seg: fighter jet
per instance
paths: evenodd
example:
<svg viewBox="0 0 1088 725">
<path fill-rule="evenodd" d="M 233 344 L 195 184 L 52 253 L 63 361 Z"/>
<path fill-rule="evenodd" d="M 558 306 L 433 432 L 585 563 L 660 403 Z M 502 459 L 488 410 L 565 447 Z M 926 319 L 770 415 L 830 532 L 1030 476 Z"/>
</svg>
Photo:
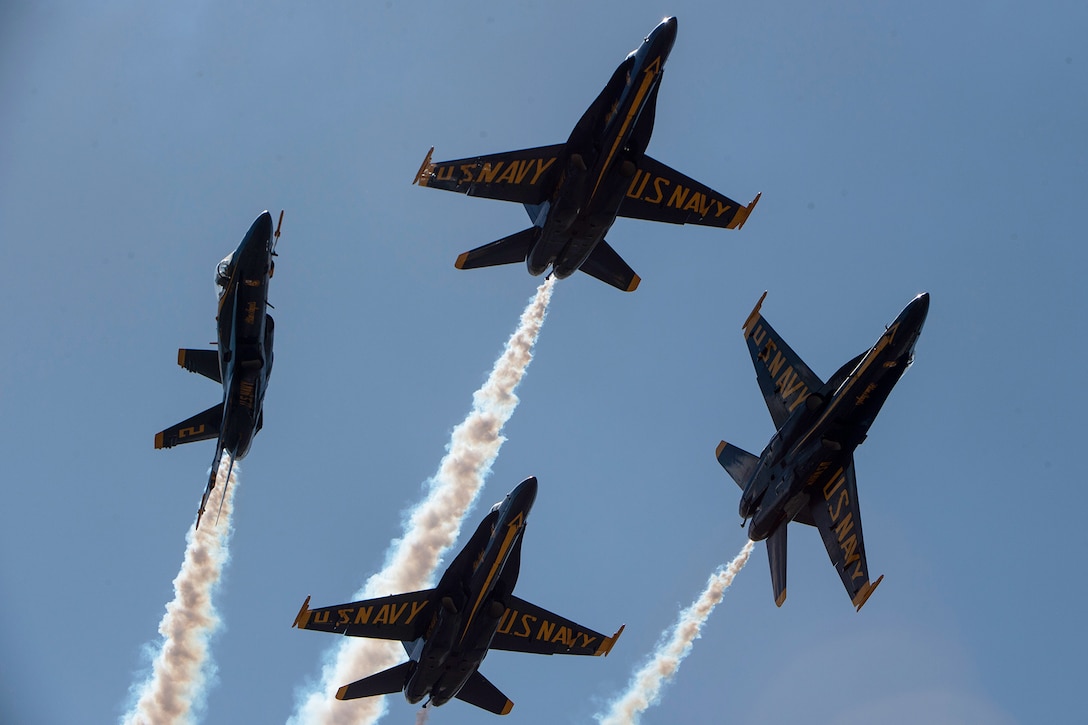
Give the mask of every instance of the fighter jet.
<svg viewBox="0 0 1088 725">
<path fill-rule="evenodd" d="M 742 326 L 763 395 L 778 431 L 759 457 L 723 441 L 716 450 L 718 461 L 743 490 L 738 514 L 749 524 L 748 535 L 752 541 L 766 540 L 775 604 L 781 606 L 786 598 L 787 523 L 794 521 L 817 527 L 830 558 L 858 612 L 884 577 L 870 583 L 862 530 L 852 451 L 861 443 L 893 387 L 913 361 L 913 351 L 929 309 L 929 294 L 916 295 L 871 348 L 843 365 L 826 384 L 816 376 L 759 313 L 766 291 Z"/>
<path fill-rule="evenodd" d="M 530 476 L 493 507 L 434 588 L 310 610 L 308 596 L 291 626 L 354 636 L 401 641 L 410 659 L 402 664 L 339 688 L 336 699 L 347 700 L 403 691 L 408 702 L 414 704 L 429 696 L 428 705 L 441 706 L 454 697 L 496 714 L 506 715 L 514 704 L 477 670 L 490 649 L 546 654 L 608 655 L 624 627 L 609 638 L 512 595 L 518 577 L 525 524 L 537 491 L 537 480 Z"/>
<path fill-rule="evenodd" d="M 215 278 L 219 300 L 216 320 L 218 329 L 217 350 L 178 349 L 178 364 L 188 370 L 208 377 L 223 386 L 223 401 L 210 408 L 155 435 L 155 449 L 168 448 L 179 444 L 218 438 L 207 488 L 202 498 L 196 522 L 198 528 L 210 494 L 215 485 L 221 458 L 225 451 L 230 457 L 229 468 L 248 453 L 253 437 L 263 426 L 263 401 L 273 363 L 274 320 L 266 311 L 268 284 L 274 272 L 274 257 L 283 217 L 282 210 L 274 234 L 271 214 L 265 210 L 253 223 L 237 249 L 218 264 Z"/>
<path fill-rule="evenodd" d="M 688 223 L 740 229 L 757 203 L 759 195 L 745 207 L 644 154 L 653 130 L 660 80 L 677 32 L 677 19 L 665 18 L 617 68 L 607 85 L 577 123 L 566 143 L 476 157 L 432 163 L 433 146 L 413 180 L 414 184 L 524 204 L 533 225 L 517 233 L 460 255 L 454 265 L 461 270 L 526 261 L 530 274 L 539 275 L 551 267 L 553 275 L 562 280 L 578 269 L 624 291 L 634 291 L 641 280 L 604 239 L 617 216 L 681 224 Z"/>
</svg>

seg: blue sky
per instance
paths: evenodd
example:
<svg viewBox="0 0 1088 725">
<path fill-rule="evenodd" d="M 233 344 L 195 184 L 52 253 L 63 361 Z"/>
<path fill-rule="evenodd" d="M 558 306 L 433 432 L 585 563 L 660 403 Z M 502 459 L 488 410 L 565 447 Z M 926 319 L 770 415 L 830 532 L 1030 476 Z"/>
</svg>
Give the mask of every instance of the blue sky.
<svg viewBox="0 0 1088 725">
<path fill-rule="evenodd" d="M 525 227 L 518 206 L 417 188 L 408 184 L 431 144 L 438 160 L 561 142 L 620 61 L 664 15 L 677 15 L 680 29 L 661 88 L 651 156 L 739 200 L 764 195 L 742 232 L 619 220 L 607 239 L 644 279 L 637 292 L 625 295 L 581 274 L 559 283 L 504 446 L 468 527 L 520 480 L 536 474 L 541 485 L 526 536 L 518 595 L 605 632 L 626 621 L 627 631 L 606 660 L 493 653 L 481 669 L 516 702 L 512 722 L 585 722 L 619 691 L 677 614 L 745 541 L 735 512 L 739 491 L 713 459 L 721 438 L 758 452 L 773 433 L 741 335 L 741 324 L 764 289 L 763 314 L 821 377 L 869 346 L 916 292 L 930 291 L 933 305 L 911 368 L 855 456 L 870 570 L 887 578 L 860 615 L 854 612 L 814 530 L 791 533 L 788 603 L 775 609 L 762 545 L 736 580 L 663 700 L 642 722 L 1082 722 L 1084 555 L 1085 474 L 1078 463 L 1086 401 L 1083 200 L 1088 190 L 1086 11 L 1079 3 L 924 3 L 766 4 L 530 2 L 331 4 L 317 11 L 285 3 L 13 3 L 0 10 L 0 304 L 0 407 L 6 514 L 0 532 L 0 721 L 109 722 L 121 714 L 171 590 L 213 452 L 211 443 L 154 451 L 153 433 L 218 401 L 217 386 L 175 366 L 177 347 L 202 347 L 214 338 L 214 269 L 262 209 L 287 209 L 275 280 L 276 365 L 266 403 L 266 425 L 241 468 L 231 563 L 217 601 L 226 626 L 212 646 L 218 671 L 204 723 L 285 721 L 333 638 L 288 628 L 302 601 L 341 603 L 382 564 L 384 553 L 539 281 L 518 267 L 458 272 L 457 254 Z M 433 713 L 434 723 L 484 722 L 488 715 L 456 702 Z M 386 722 L 410 722 L 416 709 L 393 697 Z"/>
</svg>

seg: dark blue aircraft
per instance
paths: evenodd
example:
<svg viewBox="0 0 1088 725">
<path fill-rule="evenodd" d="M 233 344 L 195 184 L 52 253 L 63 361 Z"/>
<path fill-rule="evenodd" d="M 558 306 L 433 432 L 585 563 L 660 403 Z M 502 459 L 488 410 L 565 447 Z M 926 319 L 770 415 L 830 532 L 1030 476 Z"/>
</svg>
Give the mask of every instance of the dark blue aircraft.
<svg viewBox="0 0 1088 725">
<path fill-rule="evenodd" d="M 524 204 L 534 226 L 461 255 L 454 265 L 461 269 L 525 262 L 532 275 L 540 275 L 551 266 L 553 274 L 562 280 L 578 269 L 622 290 L 633 291 L 641 280 L 603 238 L 618 216 L 681 224 L 687 223 L 740 229 L 757 202 L 759 195 L 746 207 L 645 155 L 653 129 L 661 77 L 677 33 L 677 20 L 672 17 L 664 19 L 618 67 L 605 87 L 578 122 L 565 144 L 431 163 L 432 147 L 413 182 L 420 185 Z"/>
<path fill-rule="evenodd" d="M 924 292 L 913 299 L 870 349 L 843 365 L 826 384 L 817 377 L 759 313 L 765 292 L 743 326 L 759 384 L 778 431 L 759 457 L 723 441 L 716 449 L 719 462 L 742 489 L 739 515 L 749 523 L 748 536 L 753 541 L 766 540 L 775 602 L 780 607 L 786 599 L 787 524 L 792 520 L 817 527 L 831 559 L 856 609 L 860 610 L 884 576 L 870 583 L 864 544 L 852 452 L 863 440 L 894 385 L 913 361 L 913 352 L 929 309 L 929 295 Z"/>
<path fill-rule="evenodd" d="M 354 636 L 401 641 L 410 659 L 405 663 L 341 687 L 335 697 L 344 700 L 401 692 L 412 705 L 429 696 L 428 705 L 441 706 L 454 697 L 496 714 L 506 715 L 514 704 L 477 670 L 490 649 L 546 654 L 608 655 L 624 627 L 609 638 L 512 595 L 520 570 L 522 538 L 528 514 L 537 494 L 537 479 L 530 477 L 494 506 L 443 575 L 436 588 L 310 610 L 308 596 L 294 622 L 295 627 Z"/>
<path fill-rule="evenodd" d="M 273 234 L 272 216 L 266 210 L 253 223 L 237 249 L 220 262 L 216 271 L 216 282 L 219 298 L 217 317 L 218 350 L 179 349 L 177 364 L 223 385 L 223 400 L 209 409 L 156 434 L 155 448 L 168 448 L 179 444 L 218 438 L 209 480 L 199 508 L 196 524 L 198 528 L 210 494 L 215 485 L 220 462 L 224 451 L 230 455 L 230 468 L 248 453 L 253 438 L 263 425 L 263 401 L 273 363 L 274 320 L 267 312 L 268 283 L 274 272 L 275 245 L 280 235 L 279 224 Z"/>
</svg>

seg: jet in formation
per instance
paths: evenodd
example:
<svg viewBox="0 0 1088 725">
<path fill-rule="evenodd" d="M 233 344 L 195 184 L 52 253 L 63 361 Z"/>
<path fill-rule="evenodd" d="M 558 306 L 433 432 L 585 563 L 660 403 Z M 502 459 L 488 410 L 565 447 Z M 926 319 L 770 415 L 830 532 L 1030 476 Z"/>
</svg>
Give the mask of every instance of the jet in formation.
<svg viewBox="0 0 1088 725">
<path fill-rule="evenodd" d="M 272 216 L 266 210 L 253 223 L 237 249 L 220 262 L 216 271 L 216 285 L 219 299 L 217 317 L 218 337 L 216 350 L 178 349 L 178 364 L 188 370 L 208 377 L 223 386 L 223 401 L 208 409 L 155 435 L 155 449 L 168 448 L 180 444 L 217 438 L 218 442 L 206 490 L 202 498 L 196 521 L 198 527 L 217 477 L 220 461 L 224 452 L 230 455 L 229 468 L 248 453 L 253 438 L 263 426 L 263 402 L 273 363 L 274 320 L 268 313 L 268 283 L 274 272 L 275 247 L 280 235 L 281 213 L 274 234 Z M 229 485 L 229 469 L 225 485 Z"/>
<path fill-rule="evenodd" d="M 913 352 L 929 309 L 929 294 L 916 295 L 870 349 L 846 363 L 824 384 L 759 313 L 765 292 L 744 324 L 744 333 L 760 387 L 777 430 L 760 457 L 722 441 L 717 450 L 717 459 L 742 490 L 738 514 L 749 524 L 748 535 L 752 541 L 766 540 L 775 604 L 781 606 L 786 598 L 787 524 L 792 520 L 817 527 L 830 558 L 858 612 L 884 577 L 871 583 L 866 559 L 852 451 L 861 444 L 894 385 L 913 361 Z"/>
<path fill-rule="evenodd" d="M 413 182 L 424 186 L 524 204 L 533 225 L 527 229 L 460 255 L 454 266 L 461 269 L 525 262 L 531 274 L 540 275 L 550 267 L 553 275 L 562 280 L 578 269 L 625 292 L 636 289 L 641 279 L 604 239 L 617 216 L 680 224 L 688 223 L 735 229 L 742 227 L 760 197 L 744 206 L 644 154 L 653 130 L 659 88 L 664 66 L 675 40 L 678 22 L 672 17 L 664 19 L 618 67 L 601 93 L 583 115 L 565 143 L 477 157 L 431 163 L 432 147 Z"/>
<path fill-rule="evenodd" d="M 608 655 L 624 627 L 609 637 L 554 614 L 513 595 L 520 568 L 522 540 L 527 518 L 537 493 L 537 480 L 530 476 L 492 508 L 434 588 L 310 610 L 308 596 L 294 622 L 295 627 L 347 635 L 401 641 L 409 657 L 409 661 L 339 688 L 336 699 L 345 700 L 401 692 L 412 705 L 429 696 L 428 705 L 441 706 L 454 697 L 496 714 L 506 715 L 514 704 L 477 670 L 490 649 L 546 654 Z"/>
</svg>

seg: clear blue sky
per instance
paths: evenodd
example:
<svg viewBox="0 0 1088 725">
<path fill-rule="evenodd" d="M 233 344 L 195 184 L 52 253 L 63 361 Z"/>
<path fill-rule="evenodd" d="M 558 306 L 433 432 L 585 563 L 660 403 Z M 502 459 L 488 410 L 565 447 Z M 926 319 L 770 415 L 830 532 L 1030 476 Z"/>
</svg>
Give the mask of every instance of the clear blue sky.
<svg viewBox="0 0 1088 725">
<path fill-rule="evenodd" d="M 217 602 L 226 626 L 212 647 L 218 671 L 204 723 L 283 722 L 333 638 L 288 627 L 306 594 L 318 605 L 342 602 L 381 564 L 386 549 L 538 282 L 519 267 L 460 272 L 452 264 L 459 253 L 527 226 L 519 206 L 417 188 L 408 184 L 431 144 L 437 160 L 561 142 L 620 61 L 665 14 L 677 15 L 680 30 L 662 82 L 651 156 L 739 200 L 764 195 L 742 232 L 619 220 L 607 238 L 644 280 L 630 295 L 579 274 L 559 284 L 503 450 L 468 525 L 528 474 L 541 481 L 525 544 L 518 595 L 605 632 L 626 621 L 627 630 L 608 659 L 550 658 L 495 652 L 481 669 L 516 702 L 511 723 L 585 722 L 613 696 L 714 569 L 741 549 L 736 487 L 713 459 L 720 438 L 758 452 L 773 432 L 741 335 L 741 323 L 765 289 L 764 315 L 821 377 L 869 346 L 915 293 L 929 290 L 933 305 L 912 367 L 855 456 L 870 569 L 887 577 L 860 615 L 854 612 L 814 530 L 791 534 L 788 603 L 775 609 L 762 544 L 713 617 L 677 680 L 643 722 L 1083 722 L 1086 477 L 1078 454 L 1084 438 L 1086 336 L 1084 199 L 1088 194 L 1088 12 L 1082 4 L 804 3 L 609 2 L 339 3 L 315 11 L 286 3 L 11 3 L 0 9 L 0 264 L 0 442 L 4 487 L 0 550 L 0 721 L 52 723 L 113 722 L 123 709 L 171 590 L 213 452 L 211 443 L 154 451 L 153 433 L 218 401 L 220 389 L 175 365 L 176 348 L 203 346 L 214 338 L 214 269 L 262 209 L 287 209 L 271 300 L 276 307 L 276 358 L 263 429 L 243 465 L 232 560 Z M 433 723 L 488 722 L 487 714 L 455 702 L 433 713 Z M 411 722 L 415 709 L 395 696 L 386 722 Z"/>
</svg>

